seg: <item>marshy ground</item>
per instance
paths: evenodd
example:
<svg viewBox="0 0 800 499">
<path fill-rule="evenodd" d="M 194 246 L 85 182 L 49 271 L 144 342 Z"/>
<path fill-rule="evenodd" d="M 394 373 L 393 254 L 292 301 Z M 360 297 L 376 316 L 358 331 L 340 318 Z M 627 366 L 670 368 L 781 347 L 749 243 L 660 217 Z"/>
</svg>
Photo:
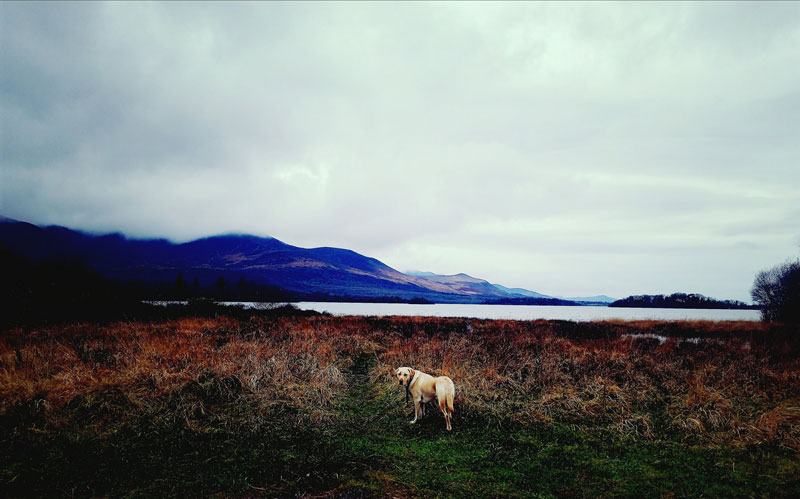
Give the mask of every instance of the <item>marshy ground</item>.
<svg viewBox="0 0 800 499">
<path fill-rule="evenodd" d="M 493 321 L 462 319 L 303 316 L 288 314 L 246 318 L 220 317 L 11 329 L 0 333 L 0 492 L 4 497 L 43 496 L 98 496 L 459 497 L 463 496 L 600 497 L 798 497 L 800 491 L 800 332 L 794 327 L 754 323 Z M 389 370 L 402 364 L 454 378 L 457 392 L 452 433 L 445 431 L 442 415 L 431 405 L 420 423 L 409 425 L 413 412 Z M 666 341 L 638 334 L 667 336 Z"/>
</svg>

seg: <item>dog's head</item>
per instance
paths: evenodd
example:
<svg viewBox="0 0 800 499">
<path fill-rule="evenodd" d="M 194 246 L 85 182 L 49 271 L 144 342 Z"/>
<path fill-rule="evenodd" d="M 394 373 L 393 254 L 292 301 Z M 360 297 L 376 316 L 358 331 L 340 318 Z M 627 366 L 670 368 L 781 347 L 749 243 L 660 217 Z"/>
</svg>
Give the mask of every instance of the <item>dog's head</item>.
<svg viewBox="0 0 800 499">
<path fill-rule="evenodd" d="M 410 383 L 413 378 L 414 374 L 414 370 L 408 367 L 401 367 L 394 370 L 394 375 L 398 381 L 401 386 L 406 386 Z"/>
</svg>

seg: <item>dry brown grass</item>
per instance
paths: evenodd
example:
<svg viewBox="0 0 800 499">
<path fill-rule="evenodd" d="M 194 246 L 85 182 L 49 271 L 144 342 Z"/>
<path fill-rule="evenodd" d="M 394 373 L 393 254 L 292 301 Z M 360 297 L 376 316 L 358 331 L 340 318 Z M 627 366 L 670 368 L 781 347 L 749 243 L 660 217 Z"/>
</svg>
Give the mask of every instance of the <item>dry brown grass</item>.
<svg viewBox="0 0 800 499">
<path fill-rule="evenodd" d="M 382 368 L 400 364 L 414 366 L 433 374 L 443 374 L 454 378 L 457 388 L 456 412 L 472 412 L 512 418 L 520 422 L 553 421 L 602 425 L 628 435 L 654 439 L 657 433 L 672 433 L 701 442 L 745 444 L 754 443 L 774 443 L 800 451 L 800 359 L 797 355 L 800 331 L 757 323 L 699 321 L 670 323 L 650 321 L 627 322 L 617 321 L 579 325 L 555 322 L 467 321 L 440 320 L 442 329 L 453 331 L 449 334 L 392 335 L 385 339 L 386 350 L 381 357 Z M 663 341 L 635 334 L 669 335 Z M 703 341 L 689 341 L 685 338 L 707 338 Z"/>
<path fill-rule="evenodd" d="M 376 355 L 371 378 L 382 391 L 398 391 L 388 371 L 404 364 L 435 375 L 448 375 L 457 383 L 456 417 L 494 417 L 526 424 L 553 421 L 601 427 L 647 440 L 667 434 L 698 442 L 748 445 L 770 443 L 800 451 L 800 330 L 760 323 L 617 321 L 579 324 L 554 321 L 495 321 L 425 318 L 342 318 L 312 317 L 253 318 L 247 321 L 190 318 L 160 323 L 116 323 L 105 326 L 81 325 L 26 331 L 19 329 L 0 332 L 0 417 L 19 413 L 57 426 L 82 406 L 108 406 L 109 418 L 115 410 L 147 412 L 155 417 L 183 418 L 190 426 L 221 404 L 241 402 L 259 407 L 265 413 L 290 410 L 299 419 L 319 423 L 336 416 L 331 407 L 347 387 L 344 374 L 354 357 L 364 352 Z M 667 340 L 630 336 L 644 333 L 668 336 Z M 681 337 L 710 339 L 699 342 L 684 341 Z"/>
<path fill-rule="evenodd" d="M 207 406 L 240 398 L 268 409 L 275 405 L 297 409 L 313 419 L 324 419 L 329 405 L 346 385 L 342 372 L 355 352 L 371 347 L 360 335 L 331 334 L 328 327 L 311 321 L 288 318 L 275 321 L 252 321 L 241 323 L 231 319 L 187 318 L 163 323 L 117 323 L 106 326 L 78 325 L 31 331 L 13 330 L 0 333 L 0 415 L 23 406 L 48 418 L 49 423 L 57 424 L 58 409 L 74 403 L 88 404 L 114 390 L 131 407 L 152 407 L 167 400 L 172 406 L 163 413 L 191 420 L 193 415 L 206 413 Z"/>
</svg>

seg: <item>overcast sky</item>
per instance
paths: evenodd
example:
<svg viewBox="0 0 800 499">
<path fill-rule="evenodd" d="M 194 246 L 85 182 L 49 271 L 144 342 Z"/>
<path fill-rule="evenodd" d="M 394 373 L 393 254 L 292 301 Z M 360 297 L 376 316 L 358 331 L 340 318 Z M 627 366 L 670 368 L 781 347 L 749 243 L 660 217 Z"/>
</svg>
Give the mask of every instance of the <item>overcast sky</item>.
<svg viewBox="0 0 800 499">
<path fill-rule="evenodd" d="M 0 2 L 0 214 L 42 225 L 57 224 L 93 232 L 119 231 L 135 237 L 165 237 L 178 242 L 228 231 L 270 235 L 296 246 L 342 246 L 379 259 L 398 270 L 421 269 L 445 274 L 463 272 L 505 285 L 560 295 L 700 292 L 714 297 L 747 300 L 755 272 L 800 254 L 800 3 L 571 3 L 518 4 L 146 3 L 18 4 Z"/>
</svg>

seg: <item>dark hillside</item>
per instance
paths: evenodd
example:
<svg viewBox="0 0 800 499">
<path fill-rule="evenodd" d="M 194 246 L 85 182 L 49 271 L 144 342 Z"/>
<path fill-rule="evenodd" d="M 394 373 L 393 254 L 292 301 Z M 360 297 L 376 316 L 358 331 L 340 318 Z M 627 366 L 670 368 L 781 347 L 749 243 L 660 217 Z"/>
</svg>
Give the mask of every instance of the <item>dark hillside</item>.
<svg viewBox="0 0 800 499">
<path fill-rule="evenodd" d="M 296 295 L 335 296 L 372 299 L 384 297 L 403 300 L 418 299 L 440 302 L 481 302 L 484 291 L 496 297 L 498 291 L 491 287 L 476 289 L 465 287 L 459 283 L 441 283 L 403 274 L 375 259 L 361 255 L 351 250 L 326 247 L 308 249 L 291 246 L 273 238 L 248 235 L 223 235 L 177 244 L 162 239 L 152 240 L 129 239 L 120 234 L 91 235 L 60 227 L 41 228 L 31 224 L 6 219 L 0 223 L 0 245 L 34 262 L 50 260 L 76 260 L 99 274 L 122 282 L 170 285 L 181 279 L 201 287 L 215 286 L 220 279 L 230 282 L 246 281 L 256 286 L 285 290 Z"/>
</svg>

